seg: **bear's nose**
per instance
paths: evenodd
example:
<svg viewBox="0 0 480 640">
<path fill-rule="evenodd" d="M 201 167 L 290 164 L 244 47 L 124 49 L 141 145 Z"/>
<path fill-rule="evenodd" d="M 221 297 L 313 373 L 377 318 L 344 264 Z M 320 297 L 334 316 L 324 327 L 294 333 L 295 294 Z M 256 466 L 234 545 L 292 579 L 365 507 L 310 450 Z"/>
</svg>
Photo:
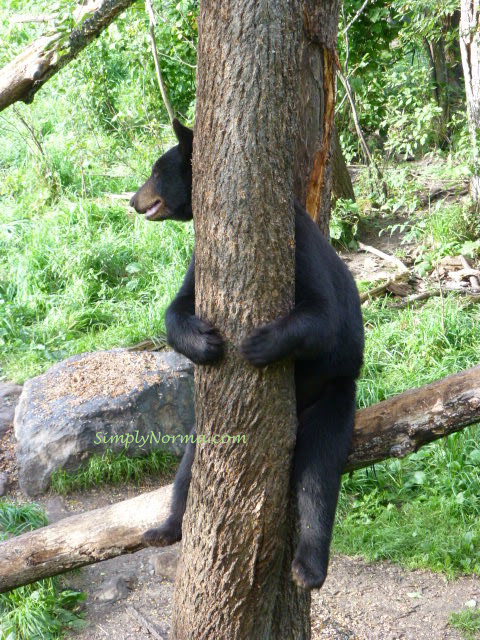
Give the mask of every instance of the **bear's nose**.
<svg viewBox="0 0 480 640">
<path fill-rule="evenodd" d="M 136 208 L 135 205 L 135 200 L 136 194 L 134 194 L 130 200 L 129 202 L 129 206 L 134 207 L 132 208 Z"/>
</svg>

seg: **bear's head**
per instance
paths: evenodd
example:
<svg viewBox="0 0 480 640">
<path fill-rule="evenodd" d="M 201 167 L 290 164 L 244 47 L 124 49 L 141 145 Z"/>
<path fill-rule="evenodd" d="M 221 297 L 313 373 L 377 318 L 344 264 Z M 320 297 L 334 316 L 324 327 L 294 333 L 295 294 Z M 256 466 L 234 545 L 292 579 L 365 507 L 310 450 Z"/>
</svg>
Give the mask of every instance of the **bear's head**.
<svg viewBox="0 0 480 640">
<path fill-rule="evenodd" d="M 130 204 L 139 214 L 145 214 L 146 220 L 157 221 L 169 219 L 186 221 L 192 219 L 191 193 L 192 189 L 192 168 L 191 163 L 193 139 L 193 131 L 174 119 L 173 126 L 179 144 L 168 151 L 157 160 L 153 166 L 151 175 L 130 200 Z"/>
</svg>

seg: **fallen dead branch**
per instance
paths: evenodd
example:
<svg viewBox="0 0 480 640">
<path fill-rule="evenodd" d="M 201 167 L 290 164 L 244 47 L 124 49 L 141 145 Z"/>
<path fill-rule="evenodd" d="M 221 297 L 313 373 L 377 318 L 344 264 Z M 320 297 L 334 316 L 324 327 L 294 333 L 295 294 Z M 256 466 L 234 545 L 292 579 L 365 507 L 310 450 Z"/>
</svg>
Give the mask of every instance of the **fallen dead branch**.
<svg viewBox="0 0 480 640">
<path fill-rule="evenodd" d="M 119 503 L 70 517 L 48 526 L 0 543 L 0 592 L 4 592 L 24 584 L 113 557 L 133 552 L 141 548 L 141 536 L 144 531 L 162 521 L 166 516 L 171 493 L 170 485 Z M 480 420 L 480 365 L 420 388 L 409 391 L 357 412 L 353 444 L 346 470 L 358 469 L 389 457 L 403 457 L 425 444 L 459 430 Z"/>
</svg>

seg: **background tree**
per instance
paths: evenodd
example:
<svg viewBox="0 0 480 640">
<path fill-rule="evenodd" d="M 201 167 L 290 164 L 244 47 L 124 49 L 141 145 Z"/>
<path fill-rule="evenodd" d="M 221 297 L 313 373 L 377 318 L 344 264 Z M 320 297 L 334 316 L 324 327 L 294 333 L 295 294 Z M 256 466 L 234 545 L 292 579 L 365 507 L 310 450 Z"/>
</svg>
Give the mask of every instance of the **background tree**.
<svg viewBox="0 0 480 640">
<path fill-rule="evenodd" d="M 479 137 L 480 117 L 480 44 L 479 19 L 479 5 L 477 0 L 462 0 L 461 5 L 460 38 L 460 42 L 465 81 L 465 86 L 471 146 L 472 173 L 470 183 L 472 197 L 478 210 L 480 206 L 480 141 Z"/>
</svg>

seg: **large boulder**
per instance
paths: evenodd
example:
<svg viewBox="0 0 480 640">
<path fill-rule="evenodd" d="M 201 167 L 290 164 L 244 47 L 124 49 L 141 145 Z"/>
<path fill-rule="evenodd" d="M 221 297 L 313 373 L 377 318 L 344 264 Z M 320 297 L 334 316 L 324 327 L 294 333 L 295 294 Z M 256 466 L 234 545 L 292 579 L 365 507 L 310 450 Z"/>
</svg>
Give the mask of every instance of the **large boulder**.
<svg viewBox="0 0 480 640">
<path fill-rule="evenodd" d="M 157 448 L 163 448 L 178 455 L 183 453 L 185 446 L 184 439 L 179 437 L 188 434 L 194 423 L 193 392 L 193 364 L 184 357 L 171 351 L 157 352 L 133 352 L 118 349 L 75 356 L 55 365 L 45 373 L 26 382 L 15 413 L 15 430 L 20 488 L 29 495 L 37 495 L 47 490 L 51 474 L 57 469 L 74 470 L 83 465 L 92 454 L 111 449 L 118 452 L 123 449 L 132 456 Z"/>
</svg>

